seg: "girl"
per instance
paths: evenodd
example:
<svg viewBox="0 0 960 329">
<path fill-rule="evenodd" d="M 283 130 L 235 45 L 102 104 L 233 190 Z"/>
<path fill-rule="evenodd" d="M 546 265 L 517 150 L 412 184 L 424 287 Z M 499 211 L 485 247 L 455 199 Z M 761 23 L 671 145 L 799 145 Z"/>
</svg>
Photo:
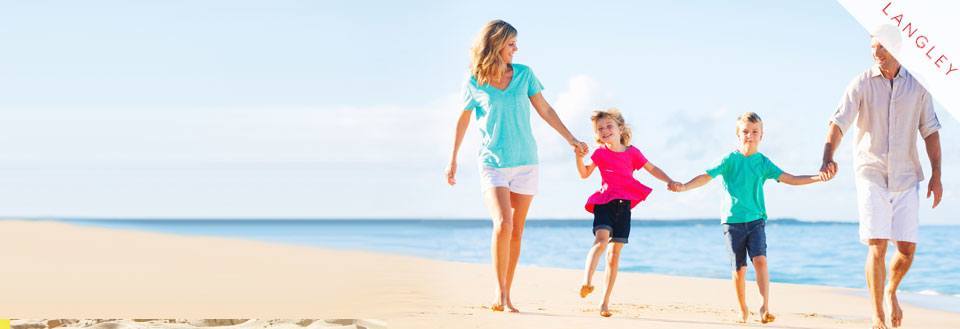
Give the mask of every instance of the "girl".
<svg viewBox="0 0 960 329">
<path fill-rule="evenodd" d="M 583 158 L 587 152 L 576 152 L 576 163 L 580 178 L 587 179 L 595 169 L 599 167 L 602 180 L 602 188 L 588 198 L 585 209 L 594 214 L 593 230 L 595 237 L 595 241 L 586 258 L 583 282 L 579 294 L 583 299 L 594 290 L 591 281 L 600 257 L 610 242 L 614 244 L 608 255 L 606 273 L 606 289 L 600 312 L 600 316 L 607 317 L 612 315 L 609 309 L 609 301 L 617 273 L 620 253 L 622 248 L 628 241 L 631 217 L 631 209 L 646 198 L 652 190 L 633 178 L 633 172 L 642 168 L 658 179 L 668 184 L 678 184 L 660 169 L 647 160 L 638 149 L 630 145 L 631 131 L 620 112 L 614 108 L 604 111 L 595 111 L 591 118 L 595 130 L 598 147 L 591 156 L 592 164 L 584 165 Z"/>
<path fill-rule="evenodd" d="M 543 87 L 530 68 L 524 65 L 512 63 L 513 56 L 517 49 L 517 29 L 502 20 L 493 20 L 483 27 L 473 47 L 469 78 L 464 87 L 464 102 L 458 119 L 452 154 L 446 172 L 447 183 L 454 186 L 457 166 L 457 153 L 472 115 L 476 118 L 481 136 L 480 155 L 481 187 L 485 203 L 493 220 L 491 244 L 492 261 L 497 280 L 496 297 L 490 308 L 495 311 L 519 312 L 511 303 L 510 290 L 520 253 L 521 239 L 527 213 L 538 185 L 537 151 L 530 123 L 530 104 L 536 109 L 537 114 L 560 134 L 576 151 L 586 153 L 588 146 L 572 136 L 540 92 Z"/>
</svg>

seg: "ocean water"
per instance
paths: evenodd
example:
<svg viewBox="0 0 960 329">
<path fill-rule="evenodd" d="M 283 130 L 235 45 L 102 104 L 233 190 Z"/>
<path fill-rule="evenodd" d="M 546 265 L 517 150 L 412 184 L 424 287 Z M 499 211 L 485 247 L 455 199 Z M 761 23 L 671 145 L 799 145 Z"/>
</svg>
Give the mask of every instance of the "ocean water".
<svg viewBox="0 0 960 329">
<path fill-rule="evenodd" d="M 120 229 L 129 229 L 190 235 L 230 237 L 337 249 L 362 250 L 400 254 L 432 259 L 489 264 L 492 223 L 488 220 L 69 220 L 70 223 Z M 807 222 L 792 220 L 771 220 L 766 227 L 768 262 L 772 281 L 854 288 L 865 287 L 863 269 L 867 248 L 858 242 L 856 223 L 828 222 Z M 633 220 L 630 239 L 621 256 L 621 271 L 726 279 L 730 277 L 730 260 L 724 248 L 719 220 L 669 221 Z M 912 293 L 909 300 L 926 306 L 960 312 L 960 226 L 921 226 L 921 239 L 912 268 L 901 286 L 901 290 Z M 586 254 L 592 243 L 591 220 L 528 220 L 525 227 L 520 265 L 582 269 Z M 895 249 L 892 244 L 888 249 L 888 263 Z"/>
</svg>

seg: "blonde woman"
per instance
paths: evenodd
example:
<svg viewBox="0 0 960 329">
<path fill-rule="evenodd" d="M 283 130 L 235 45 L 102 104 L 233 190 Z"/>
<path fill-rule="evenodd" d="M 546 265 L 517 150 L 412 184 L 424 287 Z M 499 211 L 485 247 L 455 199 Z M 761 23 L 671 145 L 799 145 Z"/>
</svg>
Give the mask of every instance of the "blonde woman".
<svg viewBox="0 0 960 329">
<path fill-rule="evenodd" d="M 579 153 L 587 153 L 587 145 L 573 137 L 541 93 L 543 86 L 529 67 L 511 62 L 517 49 L 517 30 L 505 21 L 495 20 L 484 25 L 473 46 L 469 78 L 464 87 L 464 100 L 457 123 L 453 149 L 446 175 L 448 184 L 454 185 L 457 166 L 457 154 L 471 117 L 475 117 L 481 136 L 480 157 L 481 187 L 484 201 L 494 222 L 491 243 L 492 262 L 497 279 L 496 298 L 489 308 L 494 311 L 519 312 L 511 303 L 510 290 L 520 253 L 522 234 L 528 210 L 538 186 L 538 162 L 536 145 L 530 123 L 530 105 L 532 104 L 538 115 L 553 128 Z"/>
</svg>

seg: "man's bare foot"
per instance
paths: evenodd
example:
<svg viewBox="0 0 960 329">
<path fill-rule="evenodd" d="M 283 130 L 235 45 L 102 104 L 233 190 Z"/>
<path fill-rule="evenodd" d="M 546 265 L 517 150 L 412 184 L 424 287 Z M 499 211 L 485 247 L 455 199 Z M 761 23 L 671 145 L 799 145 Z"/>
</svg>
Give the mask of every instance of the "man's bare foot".
<svg viewBox="0 0 960 329">
<path fill-rule="evenodd" d="M 580 291 L 580 296 L 581 298 L 585 298 L 588 295 L 594 290 L 594 286 L 590 285 L 582 285 Z"/>
<path fill-rule="evenodd" d="M 766 308 L 762 307 L 761 306 L 760 313 L 760 322 L 764 324 L 769 323 L 775 321 L 776 317 L 772 314 Z"/>
<path fill-rule="evenodd" d="M 612 316 L 612 312 L 610 312 L 607 305 L 605 304 L 601 306 L 600 315 L 603 317 L 608 317 Z"/>
<path fill-rule="evenodd" d="M 899 306 L 898 299 L 895 292 L 888 292 L 887 295 L 890 301 L 891 305 L 891 321 L 892 327 L 897 328 L 901 326 L 902 319 L 903 315 L 901 307 Z"/>
</svg>

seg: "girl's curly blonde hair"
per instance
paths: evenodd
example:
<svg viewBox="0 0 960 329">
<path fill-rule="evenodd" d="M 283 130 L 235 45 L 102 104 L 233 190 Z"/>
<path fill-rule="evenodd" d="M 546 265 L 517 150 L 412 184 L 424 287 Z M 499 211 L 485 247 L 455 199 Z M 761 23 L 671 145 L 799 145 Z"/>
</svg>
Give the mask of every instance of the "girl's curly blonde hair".
<svg viewBox="0 0 960 329">
<path fill-rule="evenodd" d="M 625 146 L 629 146 L 632 138 L 632 132 L 630 128 L 626 123 L 620 111 L 614 107 L 606 110 L 600 110 L 594 111 L 591 117 L 591 120 L 594 125 L 595 132 L 597 132 L 597 125 L 598 121 L 605 118 L 609 118 L 618 124 L 621 131 L 620 143 Z M 598 133 L 596 136 L 596 141 L 599 145 L 603 143 Z"/>
</svg>

